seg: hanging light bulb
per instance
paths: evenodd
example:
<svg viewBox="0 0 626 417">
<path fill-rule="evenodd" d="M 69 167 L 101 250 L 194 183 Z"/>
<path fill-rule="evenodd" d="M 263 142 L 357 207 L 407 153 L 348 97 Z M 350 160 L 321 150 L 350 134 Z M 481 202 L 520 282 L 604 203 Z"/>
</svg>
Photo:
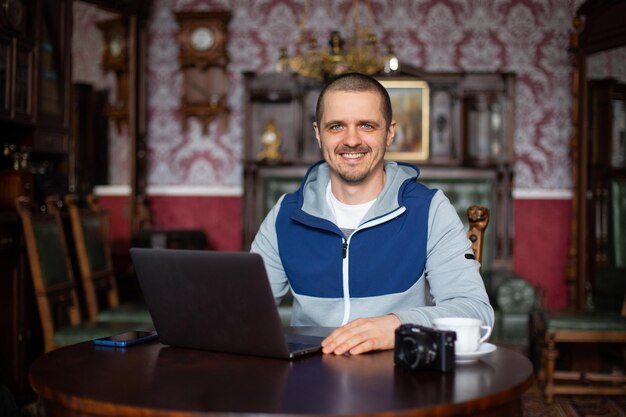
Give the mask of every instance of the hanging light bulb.
<svg viewBox="0 0 626 417">
<path fill-rule="evenodd" d="M 394 49 L 392 45 L 388 45 L 388 49 L 383 70 L 387 74 L 395 72 L 399 70 L 399 61 L 395 53 Z"/>
</svg>

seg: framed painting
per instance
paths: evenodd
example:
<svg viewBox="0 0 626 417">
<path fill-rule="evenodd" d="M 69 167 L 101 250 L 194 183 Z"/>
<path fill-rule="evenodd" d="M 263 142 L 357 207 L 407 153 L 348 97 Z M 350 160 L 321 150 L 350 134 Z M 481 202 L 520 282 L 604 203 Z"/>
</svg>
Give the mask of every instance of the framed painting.
<svg viewBox="0 0 626 417">
<path fill-rule="evenodd" d="M 394 118 L 397 122 L 394 141 L 388 149 L 386 158 L 404 161 L 423 161 L 429 158 L 429 128 L 430 112 L 429 87 L 426 81 L 410 80 L 388 80 L 384 79 L 379 81 L 386 88 L 390 95 Z"/>
</svg>

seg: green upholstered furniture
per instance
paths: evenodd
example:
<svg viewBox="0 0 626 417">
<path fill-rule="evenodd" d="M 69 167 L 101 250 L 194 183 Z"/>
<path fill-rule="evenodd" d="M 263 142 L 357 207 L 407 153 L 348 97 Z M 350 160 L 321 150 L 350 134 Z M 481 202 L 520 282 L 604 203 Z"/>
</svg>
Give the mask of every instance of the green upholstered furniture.
<svg viewBox="0 0 626 417">
<path fill-rule="evenodd" d="M 44 347 L 46 352 L 60 346 L 84 341 L 99 337 L 113 335 L 127 330 L 151 328 L 142 323 L 128 322 L 111 323 L 82 323 L 75 283 L 62 224 L 57 208 L 58 198 L 49 197 L 46 202 L 47 211 L 43 212 L 33 206 L 27 197 L 18 197 L 16 204 L 22 223 L 33 284 L 43 333 Z"/>
<path fill-rule="evenodd" d="M 74 195 L 66 195 L 64 200 L 69 214 L 76 256 L 78 263 L 89 321 L 100 321 L 111 322 L 120 321 L 125 322 L 129 321 L 133 322 L 152 323 L 151 317 L 145 304 L 140 301 L 129 303 L 120 304 L 117 285 L 110 252 L 108 226 L 108 218 L 105 211 L 99 207 L 97 197 L 90 195 L 82 202 Z"/>
<path fill-rule="evenodd" d="M 483 272 L 484 280 L 492 285 L 488 289 L 491 303 L 495 311 L 495 320 L 491 340 L 497 342 L 509 345 L 527 346 L 529 342 L 529 316 L 537 304 L 537 289 L 530 283 L 510 270 L 500 269 Z"/>
</svg>

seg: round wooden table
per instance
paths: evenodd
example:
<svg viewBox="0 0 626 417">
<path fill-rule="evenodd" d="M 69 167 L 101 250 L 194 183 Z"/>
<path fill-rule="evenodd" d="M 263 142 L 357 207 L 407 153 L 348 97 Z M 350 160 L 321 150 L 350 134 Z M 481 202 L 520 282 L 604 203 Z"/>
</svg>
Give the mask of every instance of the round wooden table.
<svg viewBox="0 0 626 417">
<path fill-rule="evenodd" d="M 522 416 L 521 394 L 532 384 L 532 365 L 525 356 L 501 347 L 473 364 L 457 365 L 455 372 L 445 373 L 430 371 L 414 372 L 394 366 L 392 350 L 349 357 L 317 354 L 291 361 L 218 353 L 165 346 L 156 341 L 119 350 L 95 346 L 90 341 L 49 352 L 35 361 L 30 371 L 30 380 L 48 416 L 67 415 L 134 416 L 254 416 L 272 414 L 283 416 L 329 416 L 362 415 L 392 417 L 397 416 Z"/>
</svg>

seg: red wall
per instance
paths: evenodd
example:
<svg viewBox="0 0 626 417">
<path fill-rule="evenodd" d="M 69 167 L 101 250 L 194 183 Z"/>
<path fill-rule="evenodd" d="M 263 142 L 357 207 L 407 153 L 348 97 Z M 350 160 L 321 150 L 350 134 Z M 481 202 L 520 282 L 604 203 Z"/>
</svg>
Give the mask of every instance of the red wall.
<svg viewBox="0 0 626 417">
<path fill-rule="evenodd" d="M 558 310 L 567 306 L 567 293 L 565 271 L 569 247 L 571 214 L 571 200 L 525 200 L 516 199 L 514 203 L 514 246 L 513 251 L 515 272 L 543 290 L 542 304 L 551 309 Z"/>
<path fill-rule="evenodd" d="M 242 232 L 241 221 L 241 197 L 169 196 L 151 196 L 149 199 L 154 228 L 173 229 L 201 229 L 206 233 L 211 249 L 226 251 L 241 251 Z M 111 218 L 112 231 L 111 236 L 113 248 L 128 249 L 130 238 L 129 212 L 126 205 L 127 197 L 123 196 L 101 196 L 99 200 L 101 206 L 109 211 Z"/>
<path fill-rule="evenodd" d="M 110 230 L 111 250 L 115 269 L 118 276 L 122 276 L 127 272 L 130 265 L 129 253 L 128 251 L 130 244 L 130 232 L 129 211 L 127 205 L 127 196 L 99 196 L 99 202 L 100 206 L 109 212 L 111 226 Z"/>
<path fill-rule="evenodd" d="M 152 227 L 167 229 L 202 229 L 206 234 L 211 249 L 226 251 L 236 251 L 241 250 L 241 197 L 204 197 L 192 196 L 188 197 L 150 196 L 151 210 L 154 221 Z M 130 267 L 129 249 L 130 245 L 130 234 L 129 211 L 127 204 L 127 196 L 100 196 L 100 205 L 109 211 L 111 220 L 111 243 L 114 267 L 118 275 L 122 276 L 128 272 Z"/>
<path fill-rule="evenodd" d="M 239 251 L 242 247 L 242 224 L 241 197 L 235 197 L 162 196 L 151 196 L 150 200 L 154 226 L 158 228 L 198 228 L 204 230 L 208 238 L 210 249 L 225 251 Z"/>
</svg>

